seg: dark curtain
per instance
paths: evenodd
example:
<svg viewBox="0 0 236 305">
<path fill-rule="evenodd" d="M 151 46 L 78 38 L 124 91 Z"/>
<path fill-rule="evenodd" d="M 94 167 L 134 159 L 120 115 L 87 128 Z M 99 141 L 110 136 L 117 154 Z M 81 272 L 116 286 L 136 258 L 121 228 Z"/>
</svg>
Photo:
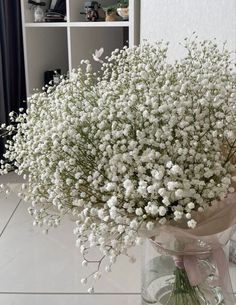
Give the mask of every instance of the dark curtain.
<svg viewBox="0 0 236 305">
<path fill-rule="evenodd" d="M 25 103 L 21 102 L 26 99 L 26 93 L 24 64 L 23 45 L 22 30 L 21 15 L 20 0 L 0 0 L 0 124 L 5 123 L 9 124 L 8 114 L 10 111 L 14 111 L 18 112 L 19 107 L 25 107 Z M 2 138 L 0 141 L 0 159 L 4 151 L 4 144 Z"/>
</svg>

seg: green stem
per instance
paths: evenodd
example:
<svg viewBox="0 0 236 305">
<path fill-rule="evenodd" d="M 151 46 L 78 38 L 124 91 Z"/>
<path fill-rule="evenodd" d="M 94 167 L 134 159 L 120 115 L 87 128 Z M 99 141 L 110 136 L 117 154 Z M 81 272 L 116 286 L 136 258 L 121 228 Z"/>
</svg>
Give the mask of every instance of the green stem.
<svg viewBox="0 0 236 305">
<path fill-rule="evenodd" d="M 189 281 L 186 271 L 183 269 L 176 267 L 175 271 L 174 272 L 175 277 L 175 281 L 174 281 L 171 294 L 166 304 L 167 305 L 202 305 L 201 300 L 202 294 L 198 286 L 192 286 Z"/>
</svg>

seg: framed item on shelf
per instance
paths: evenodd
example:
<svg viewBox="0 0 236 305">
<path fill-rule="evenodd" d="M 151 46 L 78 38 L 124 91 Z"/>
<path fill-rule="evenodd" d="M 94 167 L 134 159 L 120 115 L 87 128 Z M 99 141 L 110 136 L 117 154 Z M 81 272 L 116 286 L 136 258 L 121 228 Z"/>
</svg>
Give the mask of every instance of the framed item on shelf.
<svg viewBox="0 0 236 305">
<path fill-rule="evenodd" d="M 62 14 L 65 16 L 66 14 L 66 0 L 51 0 L 49 7 L 49 10 L 61 13 Z"/>
<path fill-rule="evenodd" d="M 56 4 L 57 4 L 58 0 L 51 0 L 51 2 L 49 8 L 49 9 L 53 10 L 54 9 Z"/>
<path fill-rule="evenodd" d="M 51 0 L 49 4 L 49 10 L 46 12 L 45 19 L 46 22 L 60 22 L 65 21 L 66 11 L 66 0 Z"/>
</svg>

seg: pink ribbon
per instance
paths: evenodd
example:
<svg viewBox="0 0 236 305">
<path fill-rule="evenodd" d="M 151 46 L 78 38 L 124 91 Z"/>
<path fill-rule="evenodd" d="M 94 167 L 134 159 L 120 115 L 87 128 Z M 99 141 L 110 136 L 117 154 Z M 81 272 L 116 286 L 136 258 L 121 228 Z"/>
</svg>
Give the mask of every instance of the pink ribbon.
<svg viewBox="0 0 236 305">
<path fill-rule="evenodd" d="M 184 268 L 187 274 L 189 281 L 192 286 L 196 286 L 205 281 L 209 274 L 205 271 L 207 270 L 202 270 L 200 269 L 198 260 L 197 256 L 191 255 L 185 255 L 182 257 L 183 261 Z"/>
<path fill-rule="evenodd" d="M 236 304 L 235 296 L 234 298 L 233 293 L 233 289 L 230 277 L 229 271 L 229 267 L 227 259 L 222 247 L 213 250 L 211 254 L 212 260 L 217 268 L 218 272 L 218 284 L 222 289 L 224 296 L 226 300 L 224 301 L 231 302 L 228 304 Z M 193 255 L 183 255 L 183 262 L 184 268 L 187 274 L 189 281 L 192 286 L 196 286 L 200 284 L 205 281 L 209 274 L 207 274 L 206 269 L 200 268 L 197 256 Z"/>
</svg>

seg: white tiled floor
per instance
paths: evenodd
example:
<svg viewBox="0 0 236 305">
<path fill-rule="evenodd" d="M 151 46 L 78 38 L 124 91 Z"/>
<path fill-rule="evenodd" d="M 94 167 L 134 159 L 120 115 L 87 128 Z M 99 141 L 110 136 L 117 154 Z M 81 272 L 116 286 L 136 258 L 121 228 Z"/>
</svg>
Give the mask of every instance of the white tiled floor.
<svg viewBox="0 0 236 305">
<path fill-rule="evenodd" d="M 81 285 L 80 280 L 85 274 L 89 274 L 88 268 L 81 268 L 81 256 L 78 250 L 75 246 L 75 241 L 72 233 L 73 227 L 73 223 L 69 220 L 65 221 L 58 229 L 53 230 L 47 235 L 42 234 L 40 231 L 32 226 L 32 220 L 27 211 L 28 205 L 23 201 L 19 203 L 18 197 L 13 192 L 6 199 L 6 195 L 0 194 L 0 304 L 7 305 L 76 305 L 140 305 L 140 259 L 141 253 L 140 249 L 136 249 L 137 262 L 131 265 L 126 257 L 121 258 L 114 268 L 112 273 L 105 274 L 101 281 L 96 284 L 96 294 L 92 295 L 88 295 L 85 287 Z M 6 178 L 0 176 L 0 183 L 6 180 L 16 184 L 17 180 L 14 175 L 10 175 Z"/>
<path fill-rule="evenodd" d="M 48 235 L 44 235 L 37 229 L 32 226 L 32 220 L 27 211 L 27 203 L 19 201 L 18 197 L 13 193 L 7 197 L 0 193 L 0 304 L 7 305 L 95 305 L 140 305 L 140 281 L 141 251 L 139 248 L 135 249 L 137 260 L 135 264 L 130 264 L 126 257 L 121 258 L 115 266 L 112 273 L 105 274 L 101 281 L 98 282 L 96 288 L 96 294 L 92 295 L 88 295 L 85 287 L 80 284 L 80 279 L 86 274 L 90 274 L 88 270 L 81 267 L 81 263 L 82 259 L 78 250 L 74 245 L 75 241 L 72 233 L 73 227 L 73 223 L 69 220 L 65 221 L 60 228 L 51 231 Z M 15 175 L 9 175 L 6 179 L 12 183 L 17 182 Z M 232 279 L 236 279 L 236 268 L 231 269 Z M 233 280 L 235 292 L 236 290 L 236 280 Z M 0 177 L 0 183 L 6 178 Z"/>
<path fill-rule="evenodd" d="M 137 295 L 92 295 L 94 296 L 88 295 L 30 295 L 14 295 L 0 295 L 0 304 L 7 305 L 63 305 L 67 304 L 68 305 L 123 305 L 140 305 L 140 297 Z"/>
</svg>

